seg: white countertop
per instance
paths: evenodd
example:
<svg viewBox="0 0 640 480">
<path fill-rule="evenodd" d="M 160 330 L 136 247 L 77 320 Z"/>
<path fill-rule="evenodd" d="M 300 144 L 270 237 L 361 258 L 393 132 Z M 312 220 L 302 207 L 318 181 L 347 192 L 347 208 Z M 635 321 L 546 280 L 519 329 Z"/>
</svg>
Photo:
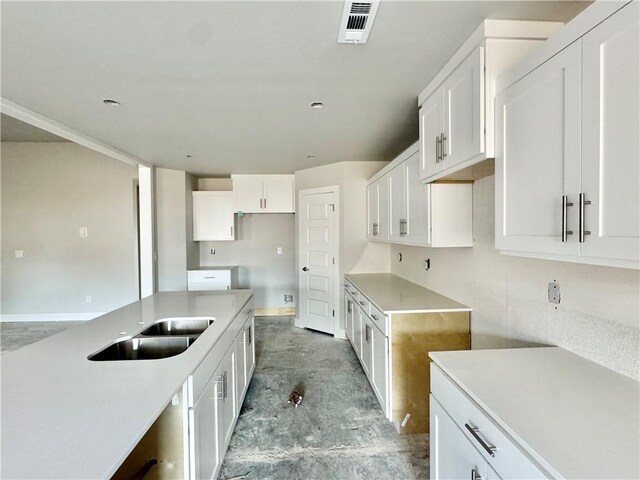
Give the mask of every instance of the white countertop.
<svg viewBox="0 0 640 480">
<path fill-rule="evenodd" d="M 440 312 L 459 312 L 463 311 L 470 312 L 470 308 L 451 299 L 392 274 L 386 273 L 376 273 L 374 274 L 349 274 L 344 276 L 364 294 L 381 310 L 386 314 L 399 313 Z"/>
<path fill-rule="evenodd" d="M 592 479 L 640 478 L 640 383 L 557 347 L 434 352 L 428 354 L 474 401 L 492 417 L 544 468 L 557 478 Z"/>
<path fill-rule="evenodd" d="M 165 292 L 156 294 L 36 343 L 1 355 L 1 411 L 2 415 L 1 478 L 63 478 L 94 479 L 111 477 L 188 377 L 195 369 L 254 293 L 250 290 L 232 290 L 215 292 Z M 179 355 L 165 359 L 132 361 L 89 361 L 86 357 L 120 338 L 136 334 L 149 324 L 163 317 L 213 316 L 216 320 L 189 349 Z"/>
</svg>

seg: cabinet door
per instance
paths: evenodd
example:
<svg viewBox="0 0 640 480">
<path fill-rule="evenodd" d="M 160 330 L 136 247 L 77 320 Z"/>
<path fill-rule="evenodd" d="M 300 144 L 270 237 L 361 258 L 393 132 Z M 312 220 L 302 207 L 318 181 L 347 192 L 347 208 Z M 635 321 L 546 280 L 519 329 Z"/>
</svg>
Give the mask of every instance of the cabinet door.
<svg viewBox="0 0 640 480">
<path fill-rule="evenodd" d="M 251 319 L 245 324 L 246 353 L 245 362 L 246 389 L 248 387 L 255 369 L 256 362 L 255 358 L 255 320 L 252 313 Z"/>
<path fill-rule="evenodd" d="M 429 245 L 430 241 L 429 236 L 430 209 L 429 202 L 429 186 L 423 183 L 420 178 L 420 154 L 416 153 L 405 161 L 403 165 L 404 171 L 404 178 L 406 193 L 406 210 L 405 217 L 406 223 L 405 227 L 406 233 L 404 240 L 407 243 L 414 245 Z"/>
<path fill-rule="evenodd" d="M 386 417 L 389 415 L 388 408 L 388 375 L 389 355 L 388 340 L 380 330 L 375 325 L 371 325 L 372 361 L 372 371 L 371 382 L 374 390 L 381 404 L 381 406 Z"/>
<path fill-rule="evenodd" d="M 444 106 L 443 90 L 440 88 L 429 97 L 421 107 L 419 113 L 420 158 L 420 179 L 424 179 L 436 174 L 443 170 L 444 164 L 440 159 L 440 143 L 439 139 L 444 130 L 443 126 Z"/>
<path fill-rule="evenodd" d="M 496 99 L 496 157 L 495 161 L 496 179 L 496 248 L 504 250 L 576 255 L 580 252 L 577 240 L 577 211 L 580 171 L 580 142 L 581 58 L 580 42 L 575 42 L 500 94 Z M 563 194 L 575 205 L 567 208 L 567 229 L 575 233 L 566 242 L 562 242 L 562 206 Z"/>
<path fill-rule="evenodd" d="M 295 213 L 294 202 L 294 178 L 289 179 L 281 179 L 265 180 L 263 183 L 263 212 L 268 213 Z"/>
<path fill-rule="evenodd" d="M 379 222 L 377 239 L 381 241 L 389 241 L 389 217 L 390 213 L 389 208 L 389 189 L 388 178 L 386 175 L 375 182 L 378 184 L 378 197 L 379 213 L 378 220 Z"/>
<path fill-rule="evenodd" d="M 362 322 L 361 309 L 357 307 L 355 302 L 352 302 L 353 320 L 353 342 L 354 350 L 358 358 L 361 358 L 362 352 L 362 345 L 363 329 L 364 327 Z"/>
<path fill-rule="evenodd" d="M 484 47 L 479 47 L 446 79 L 443 85 L 444 95 L 444 133 L 443 146 L 444 168 L 446 169 L 473 158 L 485 152 L 484 133 Z"/>
<path fill-rule="evenodd" d="M 486 478 L 487 464 L 482 456 L 460 430 L 433 395 L 430 395 L 430 474 L 431 480 L 457 479 Z"/>
<path fill-rule="evenodd" d="M 222 438 L 221 436 L 222 448 L 220 458 L 223 458 L 229 441 L 232 434 L 235 421 L 236 408 L 235 375 L 235 349 L 231 348 L 226 354 L 219 367 L 219 375 L 222 380 L 221 410 L 222 424 Z"/>
<path fill-rule="evenodd" d="M 388 179 L 389 197 L 389 241 L 393 243 L 400 243 L 404 242 L 403 229 L 403 224 L 405 219 L 406 203 L 405 172 L 404 163 L 397 166 L 386 175 Z"/>
<path fill-rule="evenodd" d="M 345 293 L 344 295 L 345 315 L 345 327 L 346 335 L 353 344 L 353 305 L 351 298 L 349 294 Z"/>
<path fill-rule="evenodd" d="M 636 1 L 628 5 L 585 35 L 582 40 L 583 70 L 582 151 L 582 192 L 591 204 L 585 206 L 585 230 L 590 231 L 581 247 L 581 256 L 638 261 L 640 250 L 640 169 L 639 73 L 640 39 L 638 19 L 640 7 Z"/>
<path fill-rule="evenodd" d="M 245 213 L 261 213 L 263 210 L 263 184 L 262 180 L 252 179 L 233 179 L 233 192 L 235 203 L 234 211 L 241 211 Z"/>
<path fill-rule="evenodd" d="M 246 337 L 246 325 L 239 333 L 235 340 L 235 359 L 236 363 L 235 378 L 236 404 L 236 411 L 240 411 L 242 405 L 243 397 L 248 381 L 246 365 L 246 360 L 248 343 Z"/>
<path fill-rule="evenodd" d="M 234 201 L 233 192 L 193 192 L 193 217 L 194 241 L 221 241 L 234 240 Z"/>
<path fill-rule="evenodd" d="M 377 235 L 379 227 L 379 182 L 368 185 L 367 190 L 367 240 L 374 241 L 378 239 Z"/>
<path fill-rule="evenodd" d="M 372 345 L 372 339 L 371 326 L 367 316 L 365 312 L 361 309 L 359 309 L 361 320 L 363 332 L 362 337 L 362 351 L 361 358 L 364 370 L 368 377 L 371 378 Z"/>
<path fill-rule="evenodd" d="M 200 397 L 189 412 L 192 427 L 189 432 L 193 437 L 190 443 L 193 450 L 191 479 L 212 479 L 221 461 L 220 450 L 220 437 L 218 436 L 219 424 L 218 416 L 219 412 L 218 404 L 219 400 L 219 385 L 218 376 L 214 374 L 205 387 Z"/>
</svg>

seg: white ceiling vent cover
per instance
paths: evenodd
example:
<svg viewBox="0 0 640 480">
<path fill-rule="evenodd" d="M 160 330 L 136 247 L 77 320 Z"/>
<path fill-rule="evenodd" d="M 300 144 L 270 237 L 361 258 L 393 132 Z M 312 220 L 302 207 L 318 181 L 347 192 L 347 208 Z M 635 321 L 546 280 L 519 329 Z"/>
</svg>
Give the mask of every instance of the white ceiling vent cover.
<svg viewBox="0 0 640 480">
<path fill-rule="evenodd" d="M 367 2 L 346 1 L 344 7 L 340 27 L 338 39 L 338 43 L 348 43 L 357 44 L 366 43 L 379 5 L 379 0 L 375 0 Z"/>
</svg>

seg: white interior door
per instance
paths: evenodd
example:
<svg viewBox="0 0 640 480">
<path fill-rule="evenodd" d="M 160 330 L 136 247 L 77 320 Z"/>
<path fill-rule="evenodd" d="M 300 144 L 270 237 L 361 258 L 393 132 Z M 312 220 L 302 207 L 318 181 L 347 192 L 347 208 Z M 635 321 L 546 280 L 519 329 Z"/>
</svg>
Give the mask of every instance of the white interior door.
<svg viewBox="0 0 640 480">
<path fill-rule="evenodd" d="M 337 202 L 337 187 L 330 187 L 326 189 L 316 189 L 300 191 L 299 204 L 299 289 L 300 307 L 295 325 L 332 334 L 340 333 L 336 329 L 338 289 L 337 273 L 338 269 L 337 254 L 338 225 Z"/>
<path fill-rule="evenodd" d="M 584 238 L 580 254 L 583 256 L 638 261 L 640 245 L 640 143 L 639 136 L 640 80 L 639 76 L 640 30 L 638 19 L 639 4 L 633 2 L 585 35 L 582 41 L 583 69 L 582 150 L 582 192 L 591 204 L 585 206 L 585 230 L 592 232 Z"/>
</svg>

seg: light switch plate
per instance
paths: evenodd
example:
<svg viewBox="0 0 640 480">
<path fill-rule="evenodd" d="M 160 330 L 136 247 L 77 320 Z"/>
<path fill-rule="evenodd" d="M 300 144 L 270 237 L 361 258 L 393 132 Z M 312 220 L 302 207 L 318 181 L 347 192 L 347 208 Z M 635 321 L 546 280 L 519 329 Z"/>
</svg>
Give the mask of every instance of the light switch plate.
<svg viewBox="0 0 640 480">
<path fill-rule="evenodd" d="M 278 255 L 282 255 L 283 251 L 282 247 L 277 247 L 277 253 Z"/>
<path fill-rule="evenodd" d="M 88 237 L 88 230 L 86 226 L 83 226 L 79 228 L 79 235 L 81 238 L 85 238 Z"/>
<path fill-rule="evenodd" d="M 23 258 L 24 256 L 24 251 L 22 250 L 15 250 L 15 258 Z"/>
<path fill-rule="evenodd" d="M 553 281 L 555 282 L 550 282 L 548 285 L 548 299 L 549 303 L 558 304 L 560 304 L 561 300 L 560 291 L 560 286 L 557 282 Z"/>
</svg>

